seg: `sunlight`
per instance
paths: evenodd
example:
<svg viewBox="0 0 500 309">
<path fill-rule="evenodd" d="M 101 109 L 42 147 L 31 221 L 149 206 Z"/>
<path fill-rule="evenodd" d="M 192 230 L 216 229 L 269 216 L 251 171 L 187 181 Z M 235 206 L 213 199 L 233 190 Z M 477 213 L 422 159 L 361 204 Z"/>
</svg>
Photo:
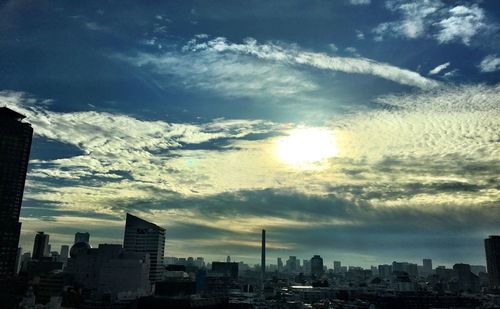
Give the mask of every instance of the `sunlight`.
<svg viewBox="0 0 500 309">
<path fill-rule="evenodd" d="M 334 134 L 331 130 L 320 128 L 298 128 L 290 131 L 288 136 L 279 139 L 276 145 L 278 158 L 287 164 L 298 167 L 305 168 L 317 167 L 318 163 L 332 157 L 336 156 L 338 152 L 338 149 Z"/>
</svg>

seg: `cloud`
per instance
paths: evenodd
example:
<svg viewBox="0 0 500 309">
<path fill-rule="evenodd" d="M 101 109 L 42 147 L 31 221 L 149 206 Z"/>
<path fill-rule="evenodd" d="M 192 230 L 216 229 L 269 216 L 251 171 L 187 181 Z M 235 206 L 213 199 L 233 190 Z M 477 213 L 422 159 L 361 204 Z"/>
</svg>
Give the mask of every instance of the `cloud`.
<svg viewBox="0 0 500 309">
<path fill-rule="evenodd" d="M 350 4 L 355 5 L 367 5 L 371 3 L 371 0 L 349 0 Z"/>
<path fill-rule="evenodd" d="M 202 41 L 194 39 L 183 49 L 190 52 L 214 52 L 233 55 L 252 56 L 258 59 L 268 61 L 274 64 L 290 66 L 305 66 L 317 69 L 350 73 L 372 75 L 402 84 L 426 89 L 438 86 L 438 82 L 424 77 L 415 72 L 397 67 L 389 64 L 377 62 L 373 60 L 359 57 L 355 58 L 330 56 L 324 53 L 306 51 L 292 45 L 282 45 L 273 43 L 259 44 L 255 39 L 247 39 L 242 44 L 228 42 L 225 38 L 221 37 L 206 41 Z"/>
<path fill-rule="evenodd" d="M 320 236 L 336 244 L 336 252 L 321 250 L 326 255 L 340 254 L 347 256 L 355 253 L 385 256 L 367 241 L 354 249 L 344 238 L 359 242 L 367 235 L 375 235 L 371 240 L 377 244 L 377 237 L 388 237 L 398 244 L 404 243 L 409 228 L 421 238 L 438 246 L 432 235 L 453 229 L 471 246 L 477 233 L 489 233 L 500 220 L 494 211 L 499 195 L 497 179 L 500 153 L 498 142 L 500 107 L 499 86 L 471 85 L 415 91 L 411 93 L 379 97 L 377 108 L 338 117 L 322 127 L 336 136 L 338 156 L 318 163 L 322 168 L 313 170 L 296 168 L 280 161 L 276 153 L 276 142 L 297 125 L 272 123 L 260 120 L 233 120 L 221 119 L 199 124 L 182 124 L 138 119 L 125 115 L 94 111 L 66 113 L 51 111 L 50 106 L 21 92 L 0 92 L 0 102 L 26 114 L 35 131 L 35 145 L 42 139 L 51 139 L 78 148 L 78 152 L 62 158 L 48 159 L 32 158 L 23 207 L 23 219 L 28 232 L 43 229 L 64 239 L 62 231 L 68 229 L 79 215 L 100 242 L 119 238 L 124 211 L 132 211 L 178 232 L 169 248 L 182 255 L 193 252 L 192 242 L 199 243 L 208 256 L 218 254 L 209 247 L 215 243 L 218 250 L 239 250 L 250 256 L 255 247 L 253 236 L 263 226 L 273 232 L 273 254 L 308 253 L 313 247 L 322 248 L 320 243 L 312 243 L 301 253 L 302 238 L 289 237 L 298 233 L 314 239 Z M 212 231 L 203 235 L 185 232 L 191 228 Z M 393 254 L 405 254 L 396 245 L 387 249 Z M 437 253 L 443 259 L 447 257 L 446 249 Z M 262 134 L 261 138 L 248 138 L 253 134 Z"/>
<path fill-rule="evenodd" d="M 493 54 L 485 57 L 478 66 L 481 72 L 486 73 L 494 72 L 500 70 L 500 57 L 496 57 L 498 56 Z"/>
<path fill-rule="evenodd" d="M 451 6 L 441 1 L 433 1 L 427 0 L 410 2 L 401 0 L 390 0 L 385 3 L 388 10 L 401 14 L 401 19 L 382 23 L 373 29 L 374 37 L 376 41 L 382 41 L 386 35 L 399 36 L 411 39 L 415 39 L 425 37 L 433 37 L 440 43 L 449 43 L 457 41 L 461 42 L 466 45 L 470 45 L 473 38 L 479 34 L 482 29 L 489 30 L 495 27 L 488 23 L 484 10 L 475 4 Z"/>
<path fill-rule="evenodd" d="M 457 40 L 461 40 L 465 45 L 469 45 L 472 39 L 482 28 L 486 28 L 485 17 L 484 11 L 476 5 L 473 5 L 469 7 L 462 5 L 450 8 L 448 17 L 439 21 L 436 25 L 440 28 L 438 33 L 436 35 L 437 40 L 441 43 L 446 43 Z"/>
<path fill-rule="evenodd" d="M 437 66 L 431 70 L 430 70 L 428 74 L 430 75 L 434 75 L 438 74 L 445 69 L 450 65 L 450 62 L 447 62 Z"/>
</svg>

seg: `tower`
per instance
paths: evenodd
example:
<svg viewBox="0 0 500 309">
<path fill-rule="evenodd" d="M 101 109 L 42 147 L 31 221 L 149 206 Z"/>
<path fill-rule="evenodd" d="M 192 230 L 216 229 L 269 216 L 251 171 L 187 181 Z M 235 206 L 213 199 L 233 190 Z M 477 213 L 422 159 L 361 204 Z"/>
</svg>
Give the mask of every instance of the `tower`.
<svg viewBox="0 0 500 309">
<path fill-rule="evenodd" d="M 32 140 L 33 130 L 30 124 L 21 121 L 26 117 L 6 107 L 0 107 L 0 245 L 0 278 L 5 278 L 14 275 L 16 270 L 16 261 L 21 225 L 19 218 L 23 195 Z"/>
<path fill-rule="evenodd" d="M 164 250 L 165 240 L 165 229 L 162 228 L 152 223 L 127 213 L 124 240 L 124 246 L 125 251 L 134 252 L 148 253 L 150 258 L 150 265 L 149 280 L 154 283 L 161 280 L 163 269 Z"/>
<path fill-rule="evenodd" d="M 262 235 L 261 260 L 261 272 L 262 280 L 263 280 L 265 276 L 266 264 L 266 230 L 262 230 Z"/>
</svg>

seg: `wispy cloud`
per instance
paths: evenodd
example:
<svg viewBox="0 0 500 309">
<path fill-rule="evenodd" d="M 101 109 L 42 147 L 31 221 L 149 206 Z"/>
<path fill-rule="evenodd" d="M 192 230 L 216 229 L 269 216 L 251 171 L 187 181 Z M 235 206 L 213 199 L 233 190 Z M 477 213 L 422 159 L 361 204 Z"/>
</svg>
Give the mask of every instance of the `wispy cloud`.
<svg viewBox="0 0 500 309">
<path fill-rule="evenodd" d="M 417 73 L 409 70 L 365 58 L 337 57 L 322 53 L 308 51 L 301 49 L 295 45 L 287 45 L 268 42 L 260 45 L 255 39 L 248 39 L 242 43 L 232 43 L 223 38 L 219 37 L 211 40 L 200 40 L 194 39 L 185 46 L 184 50 L 188 52 L 215 52 L 225 54 L 234 54 L 244 56 L 251 56 L 277 64 L 291 66 L 306 66 L 312 68 L 349 73 L 372 75 L 399 83 L 404 85 L 408 85 L 426 89 L 438 86 L 438 82 L 424 77 Z"/>
<path fill-rule="evenodd" d="M 428 74 L 430 75 L 434 75 L 438 74 L 442 71 L 446 69 L 450 64 L 450 62 L 446 62 L 446 63 L 441 64 L 437 66 L 431 70 L 430 70 Z"/>
<path fill-rule="evenodd" d="M 367 5 L 371 3 L 371 0 L 349 0 L 350 4 L 355 5 Z"/>
<path fill-rule="evenodd" d="M 492 54 L 485 57 L 478 66 L 481 72 L 488 73 L 498 71 L 500 70 L 500 57 L 497 56 Z"/>
</svg>

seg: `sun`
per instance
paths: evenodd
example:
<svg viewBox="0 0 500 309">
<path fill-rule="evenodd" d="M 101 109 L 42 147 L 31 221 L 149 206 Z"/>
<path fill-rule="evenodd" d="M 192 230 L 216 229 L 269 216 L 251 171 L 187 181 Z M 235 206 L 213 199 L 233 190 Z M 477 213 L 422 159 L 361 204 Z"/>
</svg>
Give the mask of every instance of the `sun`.
<svg viewBox="0 0 500 309">
<path fill-rule="evenodd" d="M 324 128 L 298 128 L 290 131 L 288 136 L 283 137 L 277 140 L 276 146 L 278 158 L 289 165 L 306 168 L 315 166 L 329 158 L 337 156 L 338 149 L 334 134 L 332 131 Z"/>
</svg>

